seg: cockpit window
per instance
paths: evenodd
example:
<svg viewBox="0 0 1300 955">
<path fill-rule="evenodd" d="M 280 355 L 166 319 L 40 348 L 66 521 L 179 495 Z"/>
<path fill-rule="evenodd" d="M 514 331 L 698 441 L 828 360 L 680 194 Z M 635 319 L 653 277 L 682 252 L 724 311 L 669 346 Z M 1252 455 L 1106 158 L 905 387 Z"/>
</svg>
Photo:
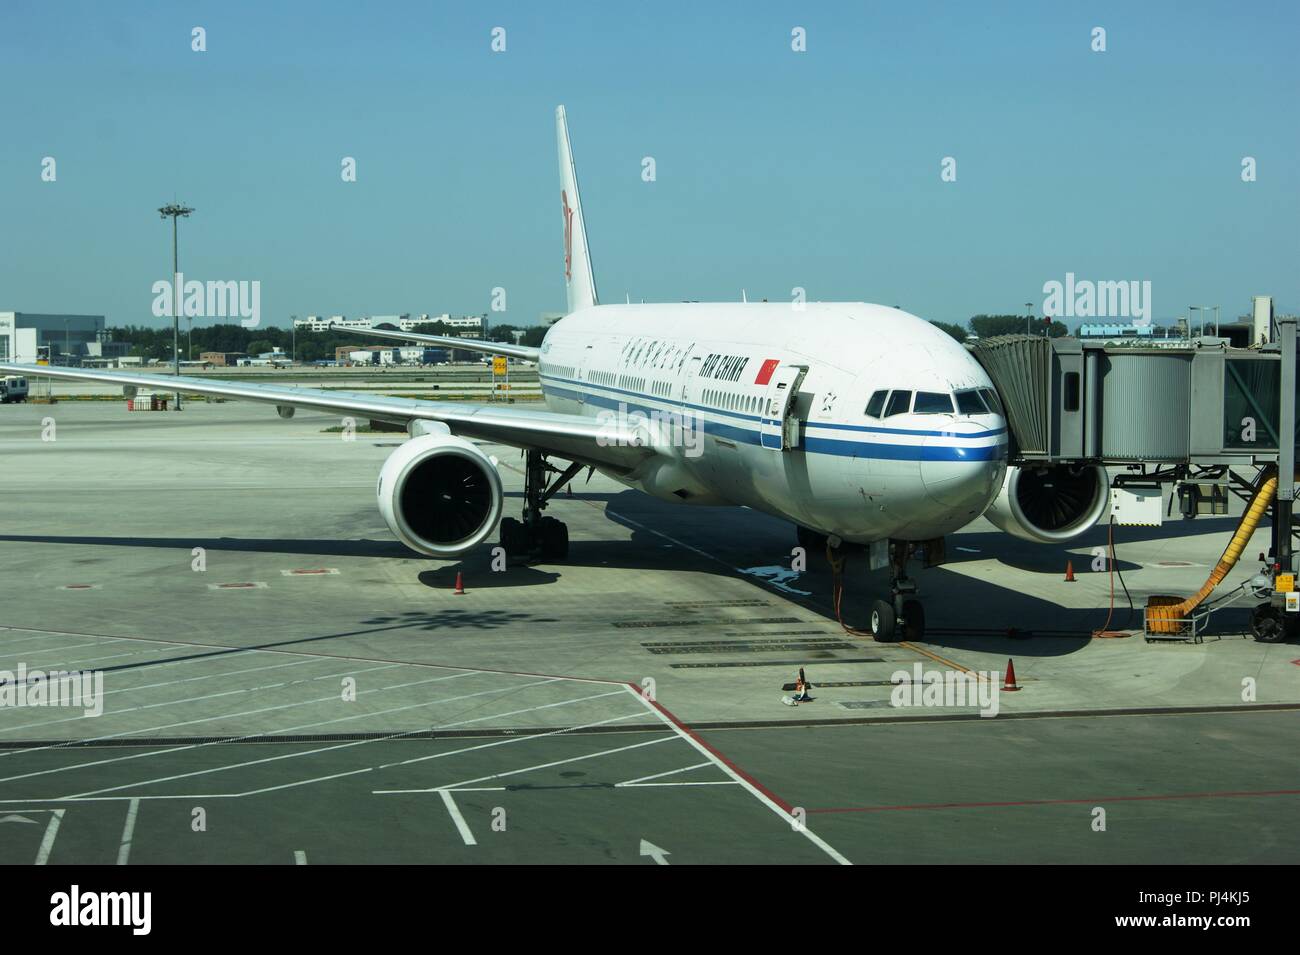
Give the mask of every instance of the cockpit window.
<svg viewBox="0 0 1300 955">
<path fill-rule="evenodd" d="M 894 415 L 907 413 L 911 403 L 911 392 L 907 391 L 892 391 L 886 406 L 885 417 L 895 416 Z"/>
<path fill-rule="evenodd" d="M 979 415 L 986 414 L 988 410 L 978 391 L 974 390 L 956 391 L 955 396 L 958 412 L 964 415 Z"/>
<path fill-rule="evenodd" d="M 991 389 L 985 388 L 980 390 L 980 394 L 984 399 L 986 403 L 993 412 L 1004 417 L 1004 410 L 1001 402 L 996 393 Z"/>
<path fill-rule="evenodd" d="M 953 404 L 951 396 L 946 393 L 939 393 L 917 392 L 913 414 L 953 414 Z"/>
<path fill-rule="evenodd" d="M 878 390 L 872 394 L 866 406 L 865 412 L 869 417 L 879 418 L 884 407 L 888 392 L 887 390 Z"/>
</svg>

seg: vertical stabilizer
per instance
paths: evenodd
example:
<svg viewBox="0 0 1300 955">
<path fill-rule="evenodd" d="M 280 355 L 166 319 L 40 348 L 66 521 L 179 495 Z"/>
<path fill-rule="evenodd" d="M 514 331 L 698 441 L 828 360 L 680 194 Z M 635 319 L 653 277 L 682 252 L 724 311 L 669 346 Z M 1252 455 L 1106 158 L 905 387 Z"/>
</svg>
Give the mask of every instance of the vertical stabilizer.
<svg viewBox="0 0 1300 955">
<path fill-rule="evenodd" d="M 556 122 L 561 184 L 561 193 L 564 227 L 564 261 L 568 311 L 572 312 L 598 304 L 597 292 L 592 267 L 576 174 L 569 137 L 565 108 L 561 104 L 556 111 Z"/>
</svg>

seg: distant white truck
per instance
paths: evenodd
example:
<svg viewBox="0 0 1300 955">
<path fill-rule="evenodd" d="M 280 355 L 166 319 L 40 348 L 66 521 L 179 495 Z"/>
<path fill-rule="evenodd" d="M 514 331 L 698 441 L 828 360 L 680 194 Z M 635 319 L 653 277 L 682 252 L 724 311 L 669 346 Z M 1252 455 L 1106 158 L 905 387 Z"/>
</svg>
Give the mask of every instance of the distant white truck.
<svg viewBox="0 0 1300 955">
<path fill-rule="evenodd" d="M 28 397 L 28 383 L 26 378 L 22 376 L 7 376 L 0 380 L 0 403 L 25 402 Z"/>
</svg>

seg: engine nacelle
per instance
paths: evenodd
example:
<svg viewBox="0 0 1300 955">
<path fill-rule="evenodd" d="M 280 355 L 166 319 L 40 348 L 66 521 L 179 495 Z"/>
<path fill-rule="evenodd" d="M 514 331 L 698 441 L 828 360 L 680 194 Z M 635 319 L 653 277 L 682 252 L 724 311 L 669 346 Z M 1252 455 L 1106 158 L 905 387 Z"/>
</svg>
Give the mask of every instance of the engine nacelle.
<svg viewBox="0 0 1300 955">
<path fill-rule="evenodd" d="M 434 557 L 455 557 L 483 541 L 494 530 L 502 511 L 503 492 L 500 477 L 494 463 L 470 441 L 445 433 L 429 433 L 410 439 L 390 455 L 381 470 L 376 488 L 380 511 L 391 532 L 414 551 Z"/>
<path fill-rule="evenodd" d="M 1109 477 L 1105 467 L 1089 466 L 1052 465 L 1048 466 L 1008 467 L 1001 491 L 983 516 L 1003 531 L 1023 539 L 1042 543 L 1059 543 L 1075 539 L 1101 520 L 1109 505 Z"/>
</svg>

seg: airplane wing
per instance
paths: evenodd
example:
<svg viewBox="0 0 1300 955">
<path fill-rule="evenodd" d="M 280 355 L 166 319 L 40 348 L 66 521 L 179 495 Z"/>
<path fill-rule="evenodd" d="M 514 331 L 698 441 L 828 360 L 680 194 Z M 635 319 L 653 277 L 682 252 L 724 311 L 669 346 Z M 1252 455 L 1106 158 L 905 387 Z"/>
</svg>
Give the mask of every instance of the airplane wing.
<svg viewBox="0 0 1300 955">
<path fill-rule="evenodd" d="M 330 331 L 350 333 L 365 337 L 385 338 L 454 349 L 468 350 L 538 362 L 540 355 L 540 348 L 449 336 L 444 336 L 384 329 L 365 329 L 341 326 L 330 324 Z"/>
<path fill-rule="evenodd" d="M 181 391 L 231 399 L 267 403 L 282 408 L 303 408 L 374 419 L 406 426 L 417 420 L 441 422 L 459 436 L 547 452 L 568 460 L 627 471 L 654 453 L 649 435 L 624 423 L 602 421 L 578 415 L 519 408 L 482 406 L 460 402 L 438 402 L 290 386 L 207 380 L 193 377 L 112 372 L 79 368 L 0 363 L 0 372 L 35 377 L 90 381 L 169 392 Z"/>
</svg>

